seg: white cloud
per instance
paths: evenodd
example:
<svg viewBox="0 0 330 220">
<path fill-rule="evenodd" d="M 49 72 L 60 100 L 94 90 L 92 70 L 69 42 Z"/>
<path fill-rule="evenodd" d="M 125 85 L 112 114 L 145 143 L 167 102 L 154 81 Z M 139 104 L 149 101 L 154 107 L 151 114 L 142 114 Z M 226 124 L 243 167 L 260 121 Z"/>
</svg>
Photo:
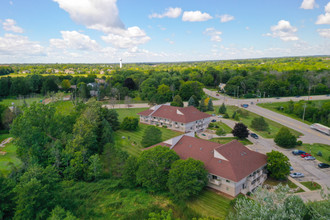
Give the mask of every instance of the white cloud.
<svg viewBox="0 0 330 220">
<path fill-rule="evenodd" d="M 12 5 L 13 5 L 13 1 L 9 1 L 9 4 Z"/>
<path fill-rule="evenodd" d="M 90 39 L 90 37 L 86 35 L 80 33 L 76 31 L 61 31 L 62 37 L 62 39 L 50 39 L 50 45 L 57 48 L 62 49 L 86 50 L 98 50 L 100 47 L 95 40 Z"/>
<path fill-rule="evenodd" d="M 17 33 L 22 33 L 24 32 L 22 28 L 17 26 L 16 25 L 16 21 L 15 21 L 12 19 L 7 19 L 2 23 L 3 25 L 3 29 L 6 31 L 11 31 Z"/>
<path fill-rule="evenodd" d="M 135 25 L 134 27 L 130 27 L 126 30 L 122 29 L 115 29 L 114 28 L 113 33 L 108 34 L 107 36 L 103 36 L 101 37 L 105 42 L 110 43 L 119 48 L 131 48 L 136 46 L 140 44 L 143 44 L 147 42 L 152 38 L 148 37 L 145 32 Z"/>
<path fill-rule="evenodd" d="M 44 49 L 38 42 L 34 42 L 29 40 L 28 37 L 19 35 L 10 34 L 6 34 L 2 37 L 0 37 L 0 54 L 5 55 L 30 55 L 28 56 L 43 55 L 44 53 Z"/>
<path fill-rule="evenodd" d="M 167 17 L 172 18 L 176 18 L 180 16 L 182 12 L 182 9 L 177 7 L 178 8 L 170 8 L 172 7 L 165 9 L 165 12 L 161 14 L 154 13 L 150 15 L 149 14 L 149 18 L 162 18 Z"/>
<path fill-rule="evenodd" d="M 185 11 L 183 14 L 182 19 L 183 21 L 196 22 L 202 21 L 206 21 L 213 18 L 212 16 L 207 13 L 203 13 L 200 11 Z"/>
<path fill-rule="evenodd" d="M 321 37 L 328 38 L 330 38 L 330 29 L 317 29 L 317 31 Z"/>
<path fill-rule="evenodd" d="M 312 8 L 316 7 L 316 5 L 315 0 L 303 0 L 302 4 L 301 4 L 300 8 L 305 9 L 314 9 Z"/>
<path fill-rule="evenodd" d="M 325 7 L 325 14 L 322 14 L 318 16 L 318 21 L 317 19 L 316 24 L 330 24 L 330 1 Z"/>
<path fill-rule="evenodd" d="M 268 33 L 264 36 L 270 36 L 275 38 L 279 38 L 284 41 L 295 41 L 300 39 L 296 36 L 297 28 L 292 26 L 291 25 L 289 21 L 281 20 L 280 20 L 277 25 L 271 27 L 271 29 L 272 33 Z"/>
<path fill-rule="evenodd" d="M 170 44 L 174 44 L 175 42 L 168 38 L 167 38 L 164 40 Z"/>
<path fill-rule="evenodd" d="M 68 12 L 73 20 L 78 23 L 84 25 L 89 28 L 99 30 L 105 32 L 110 32 L 112 28 L 124 28 L 124 25 L 120 19 L 118 9 L 116 4 L 116 0 L 57 0 L 52 0 L 59 4 L 59 7 Z"/>
<path fill-rule="evenodd" d="M 226 14 L 219 16 L 220 18 L 221 23 L 230 22 L 228 21 L 234 20 L 234 16 Z"/>
<path fill-rule="evenodd" d="M 214 42 L 221 42 L 222 40 L 220 36 L 222 33 L 222 32 L 217 30 L 214 28 L 207 28 L 206 30 L 205 28 L 204 34 L 208 35 L 212 38 L 210 40 Z"/>
</svg>

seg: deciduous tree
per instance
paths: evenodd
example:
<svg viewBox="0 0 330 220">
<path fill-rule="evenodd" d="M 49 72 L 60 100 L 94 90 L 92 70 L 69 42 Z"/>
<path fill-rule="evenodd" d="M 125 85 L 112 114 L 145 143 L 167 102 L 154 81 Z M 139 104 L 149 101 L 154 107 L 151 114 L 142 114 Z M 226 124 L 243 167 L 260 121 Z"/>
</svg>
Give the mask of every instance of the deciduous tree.
<svg viewBox="0 0 330 220">
<path fill-rule="evenodd" d="M 280 146 L 286 148 L 291 148 L 295 146 L 297 142 L 297 138 L 290 132 L 288 128 L 284 127 L 282 127 L 278 132 L 275 137 L 274 140 L 275 143 Z"/>
<path fill-rule="evenodd" d="M 236 123 L 232 131 L 232 134 L 236 137 L 237 137 L 241 139 L 247 138 L 249 134 L 249 132 L 247 128 L 247 126 L 242 123 Z"/>
<path fill-rule="evenodd" d="M 143 137 L 141 142 L 142 146 L 147 147 L 161 142 L 161 137 L 162 133 L 161 133 L 160 129 L 154 126 L 149 126 L 145 129 Z"/>
<path fill-rule="evenodd" d="M 290 163 L 288 157 L 286 156 L 282 153 L 281 152 L 272 150 L 272 152 L 267 153 L 267 170 L 269 171 L 270 175 L 270 177 L 277 179 L 286 179 L 287 177 L 290 173 Z"/>
</svg>

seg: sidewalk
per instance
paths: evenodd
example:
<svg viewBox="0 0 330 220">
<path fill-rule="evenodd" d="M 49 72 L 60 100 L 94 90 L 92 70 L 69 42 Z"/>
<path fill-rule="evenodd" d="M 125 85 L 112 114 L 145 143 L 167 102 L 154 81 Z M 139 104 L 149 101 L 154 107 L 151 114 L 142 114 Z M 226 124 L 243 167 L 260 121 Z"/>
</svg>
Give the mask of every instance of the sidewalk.
<svg viewBox="0 0 330 220">
<path fill-rule="evenodd" d="M 289 176 L 288 179 L 296 185 L 302 189 L 306 192 L 311 192 L 311 190 L 306 187 L 299 182 L 293 178 Z"/>
</svg>

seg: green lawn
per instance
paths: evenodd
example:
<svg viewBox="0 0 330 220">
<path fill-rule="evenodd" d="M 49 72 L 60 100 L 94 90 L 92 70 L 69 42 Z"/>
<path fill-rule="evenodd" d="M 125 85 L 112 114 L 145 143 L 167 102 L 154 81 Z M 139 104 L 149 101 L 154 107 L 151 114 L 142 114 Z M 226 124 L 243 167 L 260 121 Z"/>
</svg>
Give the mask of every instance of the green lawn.
<svg viewBox="0 0 330 220">
<path fill-rule="evenodd" d="M 223 137 L 221 138 L 213 138 L 209 140 L 215 142 L 222 144 L 225 144 L 231 142 L 233 140 L 237 140 L 243 144 L 246 145 L 254 144 L 247 139 L 245 139 L 241 140 L 235 137 Z"/>
<path fill-rule="evenodd" d="M 285 127 L 284 126 L 278 123 L 273 121 L 266 118 L 265 119 L 269 126 L 269 130 L 267 131 L 257 131 L 251 128 L 250 126 L 253 119 L 260 116 L 256 114 L 251 112 L 244 109 L 239 108 L 235 106 L 228 106 L 227 104 L 226 109 L 227 107 L 227 112 L 230 118 L 233 114 L 233 113 L 239 109 L 241 109 L 243 111 L 247 112 L 247 115 L 245 116 L 240 115 L 239 120 L 241 122 L 247 126 L 248 126 L 249 129 L 265 138 L 274 138 L 281 127 Z M 294 130 L 289 128 L 289 129 L 292 133 L 298 137 L 298 136 L 303 135 L 299 132 Z M 211 112 L 207 112 L 207 113 L 212 114 L 218 114 L 219 105 L 216 108 L 215 106 L 215 111 Z"/>
<path fill-rule="evenodd" d="M 320 161 L 325 163 L 329 163 L 330 161 L 330 145 L 322 144 L 318 144 L 319 143 L 315 144 L 304 144 L 301 146 L 299 146 L 296 148 L 312 154 L 316 159 Z M 317 156 L 318 152 L 321 152 L 322 154 L 322 156 Z"/>
<path fill-rule="evenodd" d="M 217 194 L 213 191 L 209 190 L 204 190 L 197 198 L 189 200 L 187 203 L 187 206 L 198 213 L 205 217 L 212 217 L 216 218 L 225 219 L 228 213 L 231 208 L 230 203 L 231 200 L 223 196 Z"/>
<path fill-rule="evenodd" d="M 139 127 L 137 131 L 133 131 L 119 130 L 115 132 L 115 142 L 117 146 L 119 146 L 130 154 L 136 156 L 141 153 L 142 145 L 141 147 L 141 142 L 144 131 L 150 125 L 140 124 L 139 123 Z M 159 128 L 162 133 L 162 141 L 164 141 L 180 135 L 182 134 L 182 133 L 160 127 Z"/>
<path fill-rule="evenodd" d="M 310 125 L 312 124 L 313 123 L 305 120 L 302 120 L 302 118 L 297 116 L 293 114 L 289 114 L 279 110 L 277 109 L 283 106 L 286 106 L 288 102 L 275 102 L 273 103 L 258 103 L 257 105 L 261 107 L 265 108 L 278 113 L 294 119 L 300 121 L 309 125 Z M 316 100 L 314 101 L 310 101 L 312 102 L 320 105 L 326 102 L 329 102 L 329 100 Z M 294 103 L 296 103 L 295 101 Z"/>
<path fill-rule="evenodd" d="M 141 142 L 144 132 L 144 131 L 149 125 L 142 124 L 140 123 L 137 131 L 131 131 L 121 130 L 121 129 L 115 132 L 115 141 L 116 145 L 120 147 L 124 150 L 128 152 L 129 154 L 137 156 L 137 155 L 141 153 L 141 149 L 144 148 L 141 146 Z M 116 109 L 117 112 L 119 116 L 119 121 L 122 122 L 124 118 L 128 116 L 133 117 L 140 117 L 136 114 L 138 113 L 147 109 L 148 108 L 131 108 L 127 109 Z M 168 129 L 160 127 L 159 128 L 162 133 L 162 141 L 164 141 L 182 134 L 182 133 L 178 132 Z"/>
<path fill-rule="evenodd" d="M 231 133 L 232 130 L 229 126 L 222 122 L 211 122 L 210 125 L 212 124 L 215 126 L 210 128 L 210 127 L 207 129 L 214 130 L 218 130 L 216 129 L 221 128 L 227 133 Z"/>
<path fill-rule="evenodd" d="M 318 190 L 322 188 L 319 184 L 315 182 L 308 181 L 306 182 L 300 182 L 300 183 L 309 189 L 313 191 L 314 190 Z"/>
<path fill-rule="evenodd" d="M 15 106 L 22 106 L 24 102 L 25 99 L 26 104 L 30 105 L 31 104 L 34 102 L 40 102 L 45 97 L 38 95 L 36 97 L 23 99 L 13 98 L 8 98 L 0 100 L 0 104 L 2 104 L 8 106 L 12 106 L 12 104 L 13 102 Z"/>
<path fill-rule="evenodd" d="M 17 158 L 16 153 L 16 146 L 11 142 L 12 143 L 8 143 L 4 148 L 0 148 L 2 150 L 0 151 L 8 152 L 4 155 L 1 155 L 0 153 L 0 173 L 2 173 L 6 175 L 9 173 L 10 169 L 9 163 L 13 163 L 16 167 L 17 166 L 21 164 L 21 161 Z M 11 137 L 11 135 L 9 134 L 3 134 L 1 135 L 0 136 L 0 142 L 9 137 Z"/>
<path fill-rule="evenodd" d="M 67 115 L 71 113 L 73 109 L 73 107 L 74 107 L 72 102 L 70 101 L 59 101 L 55 103 L 54 104 L 56 108 L 56 111 L 61 114 Z"/>
</svg>

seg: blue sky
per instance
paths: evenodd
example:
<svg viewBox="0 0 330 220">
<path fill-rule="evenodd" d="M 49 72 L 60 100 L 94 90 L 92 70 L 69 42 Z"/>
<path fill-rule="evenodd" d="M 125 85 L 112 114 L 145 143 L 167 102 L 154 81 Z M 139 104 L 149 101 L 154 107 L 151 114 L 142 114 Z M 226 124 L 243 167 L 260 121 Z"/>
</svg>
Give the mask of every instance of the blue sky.
<svg viewBox="0 0 330 220">
<path fill-rule="evenodd" d="M 151 0 L 0 0 L 0 63 L 113 63 L 122 58 L 124 62 L 168 62 L 235 59 L 288 56 L 330 55 L 330 1 L 320 0 L 250 0 Z"/>
</svg>

